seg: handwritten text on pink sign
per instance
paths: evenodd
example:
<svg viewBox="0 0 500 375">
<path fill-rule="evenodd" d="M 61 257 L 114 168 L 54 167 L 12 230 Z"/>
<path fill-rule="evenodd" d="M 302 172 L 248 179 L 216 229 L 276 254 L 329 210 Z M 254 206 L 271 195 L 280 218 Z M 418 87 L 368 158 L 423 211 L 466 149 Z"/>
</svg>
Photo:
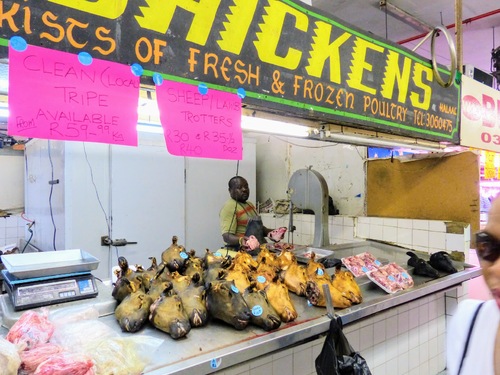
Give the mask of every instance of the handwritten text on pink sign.
<svg viewBox="0 0 500 375">
<path fill-rule="evenodd" d="M 163 128 L 168 152 L 174 155 L 235 160 L 242 160 L 241 106 L 241 100 L 237 94 L 224 92 L 210 89 L 207 93 L 203 94 L 199 92 L 198 86 L 177 82 L 165 81 L 160 85 L 156 87 L 158 105 L 160 110 L 160 117 Z"/>
<path fill-rule="evenodd" d="M 90 65 L 83 65 L 78 59 L 77 55 L 29 45 L 23 53 L 10 47 L 9 52 L 9 109 L 8 134 L 35 138 L 96 142 L 137 146 L 137 133 L 136 126 L 140 78 L 132 73 L 130 66 L 96 59 L 92 59 Z"/>
</svg>

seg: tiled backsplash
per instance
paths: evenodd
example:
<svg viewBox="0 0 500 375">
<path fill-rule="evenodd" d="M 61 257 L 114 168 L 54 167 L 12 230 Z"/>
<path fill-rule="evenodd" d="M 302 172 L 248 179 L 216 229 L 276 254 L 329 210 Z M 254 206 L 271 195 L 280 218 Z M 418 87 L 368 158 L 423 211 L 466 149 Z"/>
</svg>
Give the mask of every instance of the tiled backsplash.
<svg viewBox="0 0 500 375">
<path fill-rule="evenodd" d="M 3 247 L 7 245 L 16 244 L 18 247 L 21 239 L 25 239 L 26 227 L 27 221 L 18 215 L 14 215 L 4 218 L 0 218 L 0 247 Z"/>
<path fill-rule="evenodd" d="M 382 241 L 424 252 L 431 253 L 444 250 L 448 252 L 455 251 L 465 252 L 467 262 L 470 245 L 470 226 L 457 223 L 435 220 L 418 220 L 391 218 L 336 216 L 329 216 L 329 223 L 328 227 L 330 244 L 340 244 L 369 239 Z M 293 244 L 310 245 L 314 239 L 315 215 L 295 214 L 293 218 L 293 224 L 296 228 L 293 235 Z M 265 213 L 261 214 L 265 226 L 269 228 L 288 227 L 289 219 L 288 215 L 280 216 Z M 292 242 L 288 232 L 284 240 L 288 242 Z"/>
<path fill-rule="evenodd" d="M 445 367 L 445 347 L 446 337 L 445 298 L 443 292 L 419 299 L 400 306 L 378 313 L 371 317 L 357 321 L 344 327 L 344 331 L 350 344 L 364 357 L 373 375 L 436 375 L 442 372 Z M 259 375 L 263 374 L 276 375 L 288 374 L 293 375 L 315 375 L 315 359 L 321 351 L 325 338 L 321 337 L 313 341 L 290 348 L 217 372 L 218 375 Z"/>
</svg>

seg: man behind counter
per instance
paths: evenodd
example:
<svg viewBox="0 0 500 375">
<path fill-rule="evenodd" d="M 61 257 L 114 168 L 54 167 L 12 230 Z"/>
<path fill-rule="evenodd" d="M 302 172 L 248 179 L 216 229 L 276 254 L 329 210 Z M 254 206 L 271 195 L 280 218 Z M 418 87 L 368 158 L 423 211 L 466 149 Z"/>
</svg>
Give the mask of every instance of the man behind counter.
<svg viewBox="0 0 500 375">
<path fill-rule="evenodd" d="M 274 241 L 278 241 L 282 239 L 284 235 L 284 230 L 272 230 L 265 227 L 254 205 L 248 201 L 250 192 L 247 180 L 240 176 L 235 176 L 230 179 L 228 183 L 228 188 L 231 199 L 227 200 L 220 211 L 220 226 L 223 239 L 227 247 L 238 249 L 242 248 L 247 251 L 252 251 L 258 249 L 260 244 L 267 243 L 264 237 L 269 236 Z"/>
</svg>

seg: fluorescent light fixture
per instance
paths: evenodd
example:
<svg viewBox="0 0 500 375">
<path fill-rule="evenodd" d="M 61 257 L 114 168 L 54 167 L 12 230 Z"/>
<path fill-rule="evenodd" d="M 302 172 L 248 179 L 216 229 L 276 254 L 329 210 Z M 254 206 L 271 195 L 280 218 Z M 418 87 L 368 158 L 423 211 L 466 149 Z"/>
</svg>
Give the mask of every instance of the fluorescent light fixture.
<svg viewBox="0 0 500 375">
<path fill-rule="evenodd" d="M 440 144 L 412 138 L 393 140 L 389 138 L 373 137 L 369 137 L 358 135 L 352 135 L 348 134 L 319 131 L 320 132 L 312 132 L 310 137 L 315 139 L 334 142 L 343 143 L 368 147 L 375 147 L 398 148 L 402 147 L 416 150 L 435 151 L 444 151 L 445 146 Z"/>
<path fill-rule="evenodd" d="M 142 132 L 154 133 L 159 134 L 163 134 L 163 128 L 161 124 L 155 123 L 142 122 L 138 122 L 137 127 L 137 131 Z"/>
<path fill-rule="evenodd" d="M 272 120 L 256 117 L 246 116 L 242 116 L 241 125 L 242 130 L 249 131 L 253 131 L 261 133 L 275 134 L 280 135 L 286 136 L 301 137 L 309 137 L 310 132 L 310 128 L 307 126 L 299 125 Z"/>
</svg>

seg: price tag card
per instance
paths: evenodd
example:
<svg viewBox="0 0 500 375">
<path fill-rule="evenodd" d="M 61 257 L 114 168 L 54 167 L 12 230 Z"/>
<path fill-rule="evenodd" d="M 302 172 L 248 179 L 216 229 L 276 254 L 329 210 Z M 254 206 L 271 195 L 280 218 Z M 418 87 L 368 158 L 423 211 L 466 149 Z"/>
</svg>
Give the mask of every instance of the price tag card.
<svg viewBox="0 0 500 375">
<path fill-rule="evenodd" d="M 136 127 L 138 116 L 138 105 L 140 77 L 132 73 L 130 66 L 96 59 L 84 53 L 78 55 L 10 41 L 9 50 L 9 107 L 8 134 L 31 138 L 84 141 L 137 146 L 137 134 Z"/>
<path fill-rule="evenodd" d="M 209 89 L 203 84 L 197 86 L 189 84 L 165 80 L 156 87 L 157 100 L 167 148 L 172 155 L 193 157 L 238 160 L 242 160 L 241 100 L 237 94 Z"/>
</svg>

